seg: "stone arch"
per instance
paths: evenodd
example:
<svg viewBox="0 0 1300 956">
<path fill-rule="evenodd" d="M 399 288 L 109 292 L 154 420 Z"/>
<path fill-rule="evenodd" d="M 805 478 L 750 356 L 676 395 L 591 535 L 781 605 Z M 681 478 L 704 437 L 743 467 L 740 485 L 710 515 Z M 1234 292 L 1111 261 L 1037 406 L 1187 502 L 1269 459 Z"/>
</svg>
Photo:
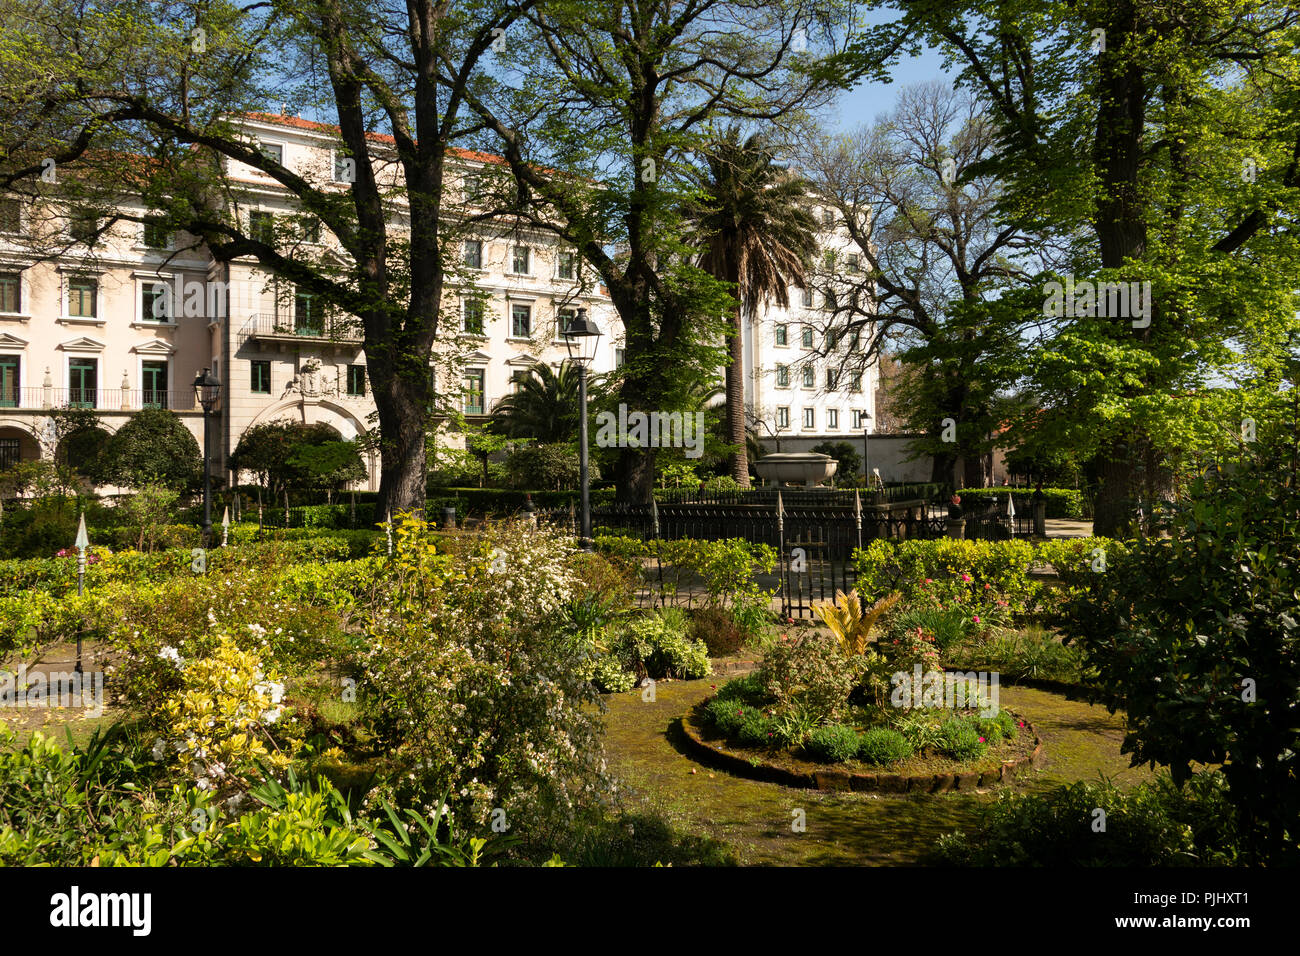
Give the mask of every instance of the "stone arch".
<svg viewBox="0 0 1300 956">
<path fill-rule="evenodd" d="M 304 403 L 300 398 L 296 398 L 269 406 L 257 414 L 234 439 L 236 446 L 243 432 L 257 425 L 286 418 L 306 424 L 323 424 L 337 432 L 342 440 L 352 440 L 368 429 L 365 422 L 344 405 L 327 400 L 317 400 Z M 379 461 L 377 454 L 362 452 L 369 475 L 366 491 L 378 489 Z"/>
<path fill-rule="evenodd" d="M 4 441 L 0 448 L 0 471 L 10 464 L 10 456 L 14 447 L 13 442 L 17 441 L 17 460 L 23 461 L 36 460 L 44 457 L 41 438 L 31 421 L 10 417 L 0 417 L 0 440 Z"/>
</svg>

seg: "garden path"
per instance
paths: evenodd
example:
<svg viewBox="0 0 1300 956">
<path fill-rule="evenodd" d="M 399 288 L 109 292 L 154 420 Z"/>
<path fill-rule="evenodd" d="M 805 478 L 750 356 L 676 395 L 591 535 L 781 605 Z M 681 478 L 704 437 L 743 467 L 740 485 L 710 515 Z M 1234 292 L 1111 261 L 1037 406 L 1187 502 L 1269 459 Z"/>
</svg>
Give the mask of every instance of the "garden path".
<svg viewBox="0 0 1300 956">
<path fill-rule="evenodd" d="M 658 682 L 654 702 L 643 701 L 640 690 L 607 697 L 606 736 L 609 763 L 628 796 L 666 813 L 680 829 L 727 842 L 746 864 L 793 865 L 921 865 L 942 834 L 974 825 L 980 805 L 994 798 L 994 792 L 898 795 L 818 792 L 740 778 L 693 761 L 674 746 L 668 731 L 674 721 L 733 675 L 728 674 L 687 682 Z M 1014 787 L 1027 792 L 1079 780 L 1095 780 L 1103 773 L 1124 788 L 1150 778 L 1145 768 L 1132 769 L 1119 749 L 1123 736 L 1122 717 L 1052 692 L 1004 685 L 1000 701 L 1033 721 L 1045 746 L 1040 766 L 1018 779 Z M 796 810 L 802 810 L 807 825 L 803 833 L 792 830 Z"/>
</svg>

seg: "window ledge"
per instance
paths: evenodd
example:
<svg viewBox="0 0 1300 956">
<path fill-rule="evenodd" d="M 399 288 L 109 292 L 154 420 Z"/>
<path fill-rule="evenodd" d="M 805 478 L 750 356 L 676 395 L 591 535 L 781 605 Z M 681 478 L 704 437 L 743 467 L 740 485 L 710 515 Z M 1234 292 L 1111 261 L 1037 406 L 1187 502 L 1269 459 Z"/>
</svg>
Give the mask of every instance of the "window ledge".
<svg viewBox="0 0 1300 956">
<path fill-rule="evenodd" d="M 138 320 L 130 324 L 130 328 L 143 329 L 151 329 L 174 330 L 178 327 L 178 323 L 172 322 L 153 322 Z"/>
<path fill-rule="evenodd" d="M 31 317 L 30 315 L 18 313 L 0 313 L 0 321 L 26 322 L 30 321 Z"/>
<path fill-rule="evenodd" d="M 94 317 L 60 316 L 56 321 L 62 324 L 83 325 L 91 325 L 102 326 L 106 324 L 106 320 L 100 318 Z"/>
</svg>

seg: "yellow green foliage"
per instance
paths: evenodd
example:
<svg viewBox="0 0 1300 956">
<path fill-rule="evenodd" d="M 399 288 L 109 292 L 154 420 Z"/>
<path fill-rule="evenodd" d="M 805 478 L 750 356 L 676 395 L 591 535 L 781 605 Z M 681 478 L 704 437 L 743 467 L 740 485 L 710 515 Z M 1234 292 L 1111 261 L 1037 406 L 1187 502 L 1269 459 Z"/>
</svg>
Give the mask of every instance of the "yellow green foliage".
<svg viewBox="0 0 1300 956">
<path fill-rule="evenodd" d="M 838 641 L 841 651 L 847 658 L 865 654 L 870 638 L 870 632 L 881 616 L 902 598 L 901 592 L 894 592 L 877 601 L 871 608 L 864 612 L 857 591 L 846 594 L 838 590 L 835 602 L 815 602 L 812 607 Z"/>
</svg>

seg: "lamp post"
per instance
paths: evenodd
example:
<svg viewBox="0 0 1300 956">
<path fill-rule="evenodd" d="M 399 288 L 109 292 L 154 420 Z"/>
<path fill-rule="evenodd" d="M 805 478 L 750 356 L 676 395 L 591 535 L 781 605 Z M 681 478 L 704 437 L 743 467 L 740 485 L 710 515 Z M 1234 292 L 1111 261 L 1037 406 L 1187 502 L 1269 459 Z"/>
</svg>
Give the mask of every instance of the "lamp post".
<svg viewBox="0 0 1300 956">
<path fill-rule="evenodd" d="M 569 360 L 577 366 L 579 378 L 580 446 L 581 525 L 581 545 L 584 550 L 591 550 L 591 531 L 587 391 L 587 370 L 594 360 L 601 331 L 589 317 L 585 308 L 580 308 L 562 333 L 569 356 Z"/>
<path fill-rule="evenodd" d="M 204 522 L 202 536 L 203 547 L 208 548 L 211 543 L 212 533 L 211 510 L 211 436 L 210 417 L 220 397 L 221 383 L 208 367 L 204 367 L 194 381 L 195 396 L 203 411 L 204 449 L 204 484 L 203 489 L 204 511 Z"/>
<path fill-rule="evenodd" d="M 79 597 L 84 594 L 84 584 L 87 560 L 88 536 L 83 511 L 79 517 L 79 523 L 74 545 L 78 552 L 77 592 Z M 83 629 L 79 620 L 77 631 L 77 644 L 76 653 L 77 657 L 75 671 L 79 675 L 83 673 L 82 653 L 83 635 Z"/>
</svg>

